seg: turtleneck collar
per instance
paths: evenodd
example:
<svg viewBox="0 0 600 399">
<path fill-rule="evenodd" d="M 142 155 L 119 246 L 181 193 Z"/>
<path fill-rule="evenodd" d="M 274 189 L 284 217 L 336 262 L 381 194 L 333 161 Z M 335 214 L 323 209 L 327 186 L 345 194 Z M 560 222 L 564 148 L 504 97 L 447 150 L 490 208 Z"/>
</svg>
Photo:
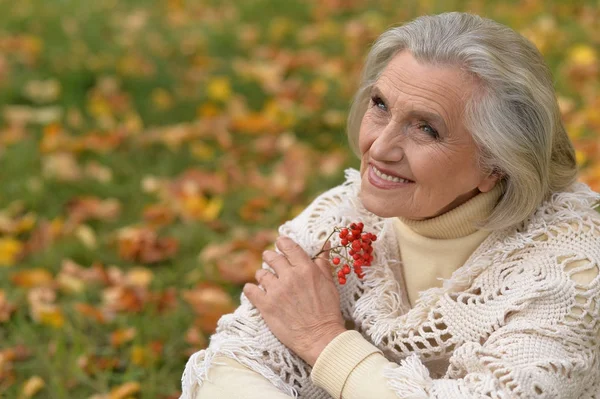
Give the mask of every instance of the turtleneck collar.
<svg viewBox="0 0 600 399">
<path fill-rule="evenodd" d="M 404 224 L 416 233 L 424 237 L 435 239 L 451 239 L 463 237 L 471 234 L 477 231 L 476 223 L 482 221 L 490 215 L 498 201 L 502 193 L 502 184 L 497 184 L 490 192 L 478 194 L 463 204 L 447 212 L 433 218 L 422 220 L 412 220 L 401 217 L 397 218 Z"/>
</svg>

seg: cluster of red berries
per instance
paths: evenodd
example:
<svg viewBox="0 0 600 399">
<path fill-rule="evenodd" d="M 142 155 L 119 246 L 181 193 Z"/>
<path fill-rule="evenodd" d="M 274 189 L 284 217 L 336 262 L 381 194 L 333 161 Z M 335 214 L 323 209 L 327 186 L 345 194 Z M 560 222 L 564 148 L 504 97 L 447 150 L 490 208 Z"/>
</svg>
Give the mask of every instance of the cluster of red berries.
<svg viewBox="0 0 600 399">
<path fill-rule="evenodd" d="M 329 237 L 337 232 L 340 239 L 340 245 L 330 249 L 330 253 L 331 261 L 334 266 L 334 270 L 338 268 L 337 273 L 338 281 L 340 285 L 346 284 L 346 276 L 352 272 L 350 265 L 352 263 L 352 268 L 357 277 L 362 279 L 364 276 L 362 268 L 366 266 L 370 266 L 373 259 L 373 250 L 372 243 L 377 240 L 377 235 L 367 232 L 363 232 L 364 224 L 360 222 L 358 223 L 352 223 L 349 227 L 339 228 L 336 227 Z"/>
</svg>

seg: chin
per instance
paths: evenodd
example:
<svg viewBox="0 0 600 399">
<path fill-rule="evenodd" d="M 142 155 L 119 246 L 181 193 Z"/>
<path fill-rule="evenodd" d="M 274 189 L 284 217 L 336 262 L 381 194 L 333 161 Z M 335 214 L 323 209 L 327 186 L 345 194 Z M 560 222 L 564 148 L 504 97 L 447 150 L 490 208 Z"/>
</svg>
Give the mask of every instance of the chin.
<svg viewBox="0 0 600 399">
<path fill-rule="evenodd" d="M 389 218 L 394 217 L 401 216 L 398 211 L 394 209 L 394 207 L 387 206 L 376 198 L 371 197 L 373 196 L 366 195 L 366 196 L 361 193 L 359 197 L 362 203 L 366 210 L 372 213 L 377 216 L 384 218 Z"/>
</svg>

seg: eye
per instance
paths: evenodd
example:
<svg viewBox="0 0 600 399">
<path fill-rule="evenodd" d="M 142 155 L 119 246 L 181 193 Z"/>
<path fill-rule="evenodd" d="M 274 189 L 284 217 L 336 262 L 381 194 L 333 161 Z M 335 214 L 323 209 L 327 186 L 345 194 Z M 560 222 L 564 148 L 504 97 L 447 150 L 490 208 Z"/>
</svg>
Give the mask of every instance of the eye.
<svg viewBox="0 0 600 399">
<path fill-rule="evenodd" d="M 426 123 L 420 123 L 418 126 L 418 128 L 433 138 L 435 138 L 435 139 L 439 138 L 439 135 L 436 129 L 435 129 L 430 125 Z"/>
<path fill-rule="evenodd" d="M 370 98 L 373 105 L 383 111 L 387 111 L 387 107 L 384 101 L 378 96 L 374 96 Z"/>
</svg>

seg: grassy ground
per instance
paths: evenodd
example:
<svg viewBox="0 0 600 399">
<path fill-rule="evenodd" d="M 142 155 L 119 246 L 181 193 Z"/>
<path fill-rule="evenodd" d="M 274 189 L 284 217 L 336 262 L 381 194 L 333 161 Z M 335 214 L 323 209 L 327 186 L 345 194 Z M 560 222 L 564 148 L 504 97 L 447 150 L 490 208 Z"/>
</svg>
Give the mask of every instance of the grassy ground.
<svg viewBox="0 0 600 399">
<path fill-rule="evenodd" d="M 368 45 L 385 29 L 424 13 L 459 10 L 476 12 L 505 23 L 526 35 L 539 46 L 553 70 L 566 125 L 577 147 L 584 180 L 600 190 L 598 134 L 600 130 L 599 35 L 600 5 L 596 2 L 528 1 L 376 1 L 340 0 L 152 1 L 0 0 L 0 321 L 0 397 L 87 398 L 173 398 L 179 395 L 181 373 L 188 355 L 205 346 L 219 316 L 235 308 L 242 283 L 251 280 L 263 249 L 272 244 L 278 225 L 298 213 L 317 193 L 341 181 L 345 167 L 358 165 L 345 144 L 344 119 Z"/>
</svg>

